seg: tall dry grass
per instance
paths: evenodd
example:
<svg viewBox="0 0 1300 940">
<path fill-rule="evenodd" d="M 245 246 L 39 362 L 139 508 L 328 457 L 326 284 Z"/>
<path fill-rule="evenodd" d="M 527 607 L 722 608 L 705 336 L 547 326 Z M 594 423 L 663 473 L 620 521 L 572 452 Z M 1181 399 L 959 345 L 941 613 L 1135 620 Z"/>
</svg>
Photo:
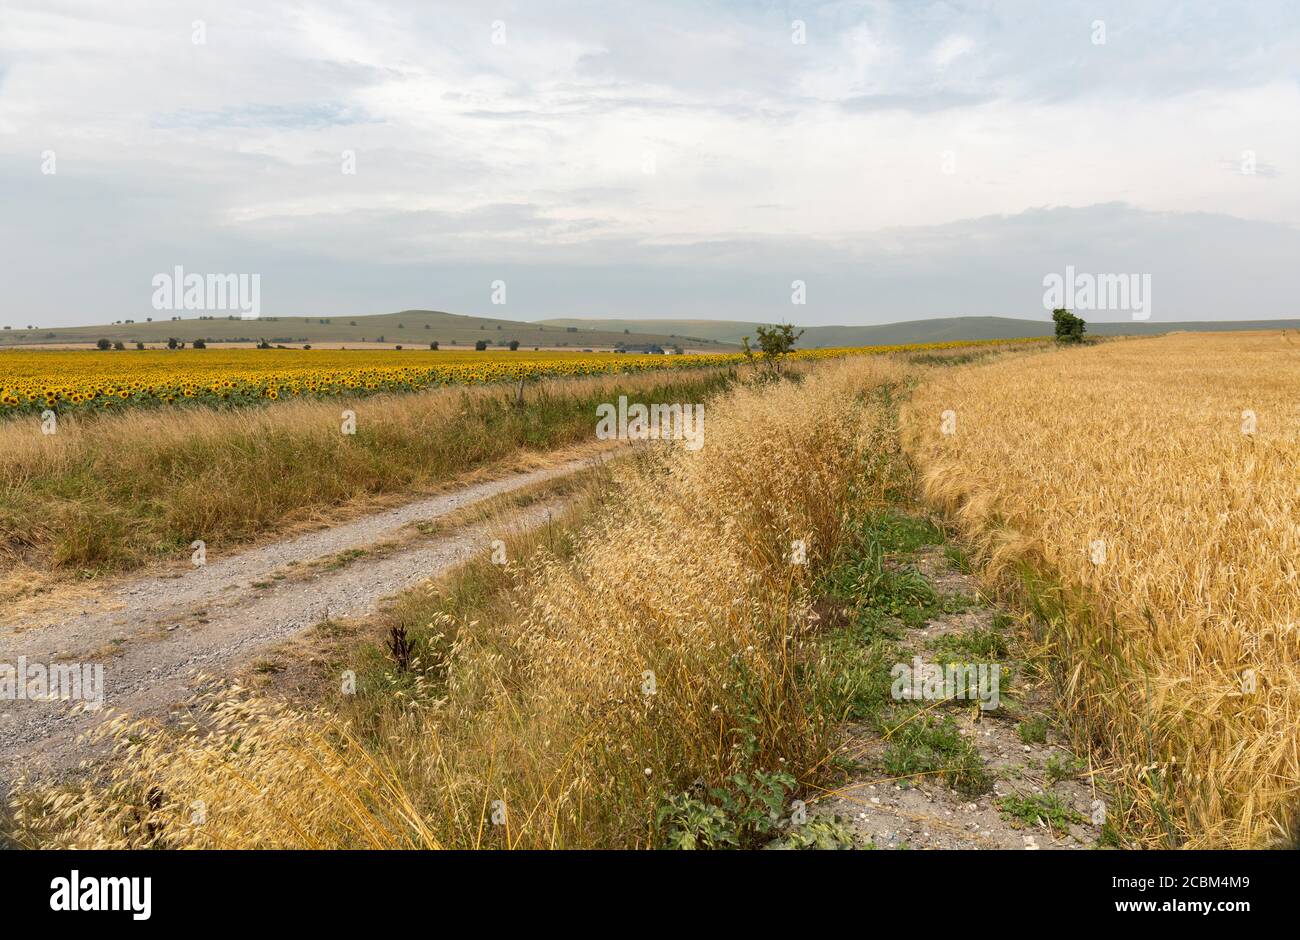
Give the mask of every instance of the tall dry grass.
<svg viewBox="0 0 1300 940">
<path fill-rule="evenodd" d="M 61 417 L 56 435 L 43 435 L 37 418 L 16 418 L 0 422 L 0 570 L 22 564 L 44 570 L 124 570 L 170 554 L 183 558 L 195 538 L 218 550 L 301 521 L 326 517 L 348 503 L 436 489 L 466 472 L 512 458 L 527 450 L 547 450 L 592 440 L 595 406 L 623 394 L 667 401 L 697 401 L 725 387 L 731 370 L 715 370 L 551 380 L 527 386 L 523 407 L 515 407 L 514 390 L 501 387 L 450 388 L 345 401 L 292 400 L 262 407 L 222 410 L 200 407 Z M 341 434 L 342 410 L 356 413 L 356 434 Z"/>
<path fill-rule="evenodd" d="M 889 482 L 880 458 L 895 434 L 887 409 L 871 391 L 905 379 L 905 366 L 882 358 L 827 364 L 793 379 L 740 387 L 708 406 L 703 450 L 658 446 L 616 473 L 604 504 L 588 510 L 559 552 L 542 546 L 506 571 L 509 584 L 487 617 L 445 610 L 425 624 L 418 639 L 419 663 L 362 707 L 302 712 L 230 691 L 196 703 L 190 727 L 168 730 L 124 720 L 106 728 L 119 747 L 109 778 L 69 791 L 25 790 L 14 805 L 20 843 L 89 846 L 310 847 L 645 847 L 660 844 L 664 828 L 657 811 L 672 794 L 726 784 L 736 774 L 784 772 L 798 779 L 818 773 L 836 717 L 818 708 L 819 677 L 809 586 L 838 548 L 847 513 L 879 499 Z M 805 539 L 810 564 L 790 564 L 793 539 Z"/>
<path fill-rule="evenodd" d="M 977 544 L 990 577 L 1038 603 L 1065 713 L 1096 753 L 1105 755 L 1128 803 L 1117 808 L 1143 840 L 1151 845 L 1254 846 L 1296 840 L 1300 793 L 1300 505 L 1300 346 L 1278 335 L 1189 334 L 1066 350 L 934 374 L 905 411 L 909 445 L 921 465 L 924 496 L 950 513 Z M 956 433 L 941 434 L 941 414 L 955 411 Z M 1091 545 L 1104 541 L 1104 562 L 1094 564 Z"/>
</svg>

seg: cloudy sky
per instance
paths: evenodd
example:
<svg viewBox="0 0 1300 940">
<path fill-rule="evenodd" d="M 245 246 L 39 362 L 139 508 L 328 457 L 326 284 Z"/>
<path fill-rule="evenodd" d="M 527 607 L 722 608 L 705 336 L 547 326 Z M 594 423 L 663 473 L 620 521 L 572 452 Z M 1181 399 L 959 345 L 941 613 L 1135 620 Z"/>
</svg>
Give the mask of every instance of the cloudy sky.
<svg viewBox="0 0 1300 940">
<path fill-rule="evenodd" d="M 1150 274 L 1153 320 L 1300 316 L 1300 8 L 1294 1 L 1218 2 L 636 2 L 204 3 L 0 1 L 0 324 L 54 326 L 149 315 L 154 274 L 172 271 L 261 274 L 263 314 L 366 314 L 415 307 L 512 318 L 670 316 L 861 324 L 968 314 L 1045 318 L 1043 277 L 1055 271 Z M 492 281 L 507 282 L 506 305 L 492 305 Z M 806 283 L 806 305 L 791 304 L 793 280 Z"/>
</svg>

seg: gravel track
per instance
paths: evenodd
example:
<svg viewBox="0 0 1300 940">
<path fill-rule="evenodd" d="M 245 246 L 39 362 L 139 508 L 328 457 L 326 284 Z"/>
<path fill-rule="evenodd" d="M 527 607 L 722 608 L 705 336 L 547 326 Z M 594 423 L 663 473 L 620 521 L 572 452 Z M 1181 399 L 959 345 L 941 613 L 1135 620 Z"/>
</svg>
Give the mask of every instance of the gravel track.
<svg viewBox="0 0 1300 940">
<path fill-rule="evenodd" d="M 380 601 L 457 566 L 501 536 L 503 527 L 528 529 L 565 505 L 561 499 L 542 500 L 512 514 L 505 523 L 479 523 L 423 539 L 410 539 L 413 524 L 433 521 L 484 501 L 577 472 L 594 463 L 590 457 L 479 483 L 331 527 L 222 557 L 209 556 L 206 565 L 168 576 L 146 576 L 122 581 L 93 596 L 42 615 L 9 622 L 0 617 L 0 664 L 16 665 L 21 655 L 30 663 L 103 663 L 106 707 L 135 714 L 158 712 L 184 699 L 195 674 L 226 674 L 255 658 L 257 654 L 326 619 L 363 616 L 376 610 Z M 68 771 L 91 752 L 78 738 L 105 714 L 81 711 L 63 702 L 0 699 L 0 787 L 21 774 L 44 775 Z"/>
</svg>

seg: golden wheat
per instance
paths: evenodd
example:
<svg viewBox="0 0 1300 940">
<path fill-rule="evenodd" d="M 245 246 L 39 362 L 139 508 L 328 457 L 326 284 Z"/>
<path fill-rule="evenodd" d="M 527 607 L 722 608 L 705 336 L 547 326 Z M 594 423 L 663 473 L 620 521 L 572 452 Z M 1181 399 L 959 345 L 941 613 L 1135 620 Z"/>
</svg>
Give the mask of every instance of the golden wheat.
<svg viewBox="0 0 1300 940">
<path fill-rule="evenodd" d="M 927 499 L 951 513 L 978 544 L 991 579 L 1023 588 L 1050 578 L 1056 583 L 1044 637 L 1056 659 L 1062 700 L 1080 735 L 1109 757 L 1121 792 L 1137 796 L 1133 805 L 1119 808 L 1151 844 L 1244 846 L 1295 838 L 1300 772 L 1300 579 L 1296 561 L 1300 540 L 1300 343 L 1275 333 L 1244 335 L 1177 335 L 1052 352 L 934 374 L 907 408 L 905 421 Z"/>
</svg>

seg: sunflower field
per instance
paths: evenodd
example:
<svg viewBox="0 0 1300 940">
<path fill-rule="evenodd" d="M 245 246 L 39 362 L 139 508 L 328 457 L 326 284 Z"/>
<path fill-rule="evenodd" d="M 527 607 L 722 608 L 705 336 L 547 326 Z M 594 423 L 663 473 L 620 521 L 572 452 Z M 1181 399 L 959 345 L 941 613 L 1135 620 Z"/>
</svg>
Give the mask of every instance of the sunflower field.
<svg viewBox="0 0 1300 940">
<path fill-rule="evenodd" d="M 743 353 L 672 355 L 553 351 L 321 350 L 225 348 L 166 350 L 0 350 L 0 415 L 34 411 L 115 410 L 143 405 L 200 404 L 248 404 L 300 397 L 356 396 L 379 392 L 412 391 L 451 385 L 472 385 L 549 377 L 586 376 L 740 364 L 746 360 Z M 789 358 L 800 360 L 901 351 L 942 349 L 973 345 L 965 342 L 794 351 Z"/>
</svg>

